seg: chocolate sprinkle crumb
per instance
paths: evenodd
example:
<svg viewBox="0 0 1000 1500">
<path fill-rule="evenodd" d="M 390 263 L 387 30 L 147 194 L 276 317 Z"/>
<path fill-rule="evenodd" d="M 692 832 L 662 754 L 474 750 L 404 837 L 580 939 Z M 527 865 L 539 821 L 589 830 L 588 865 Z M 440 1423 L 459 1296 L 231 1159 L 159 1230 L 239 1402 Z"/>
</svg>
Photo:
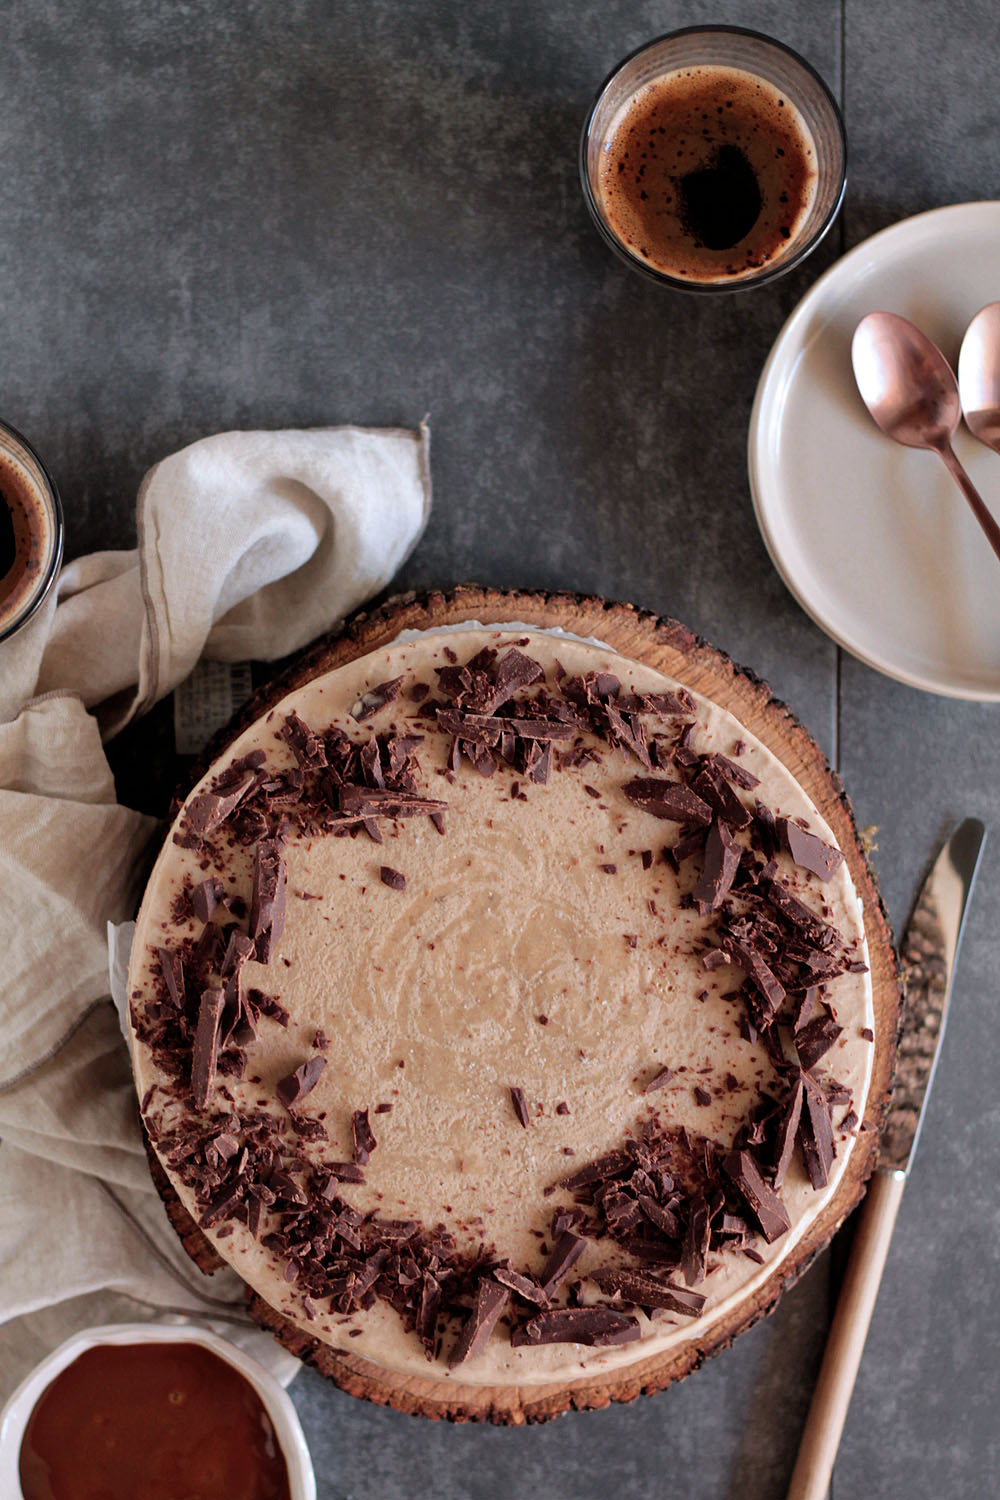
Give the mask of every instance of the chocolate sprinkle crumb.
<svg viewBox="0 0 1000 1500">
<path fill-rule="evenodd" d="M 648 1094 L 655 1091 L 669 1083 L 674 1076 L 673 1070 L 668 1067 L 663 1067 L 647 1082 L 643 1089 L 643 1094 Z"/>
<path fill-rule="evenodd" d="M 517 1086 L 512 1086 L 509 1091 L 512 1103 L 518 1120 L 523 1128 L 528 1128 L 530 1121 L 530 1116 L 524 1090 Z"/>
<path fill-rule="evenodd" d="M 383 884 L 396 891 L 403 891 L 406 887 L 406 878 L 402 873 L 388 866 L 381 866 L 380 871 L 380 879 Z"/>
</svg>

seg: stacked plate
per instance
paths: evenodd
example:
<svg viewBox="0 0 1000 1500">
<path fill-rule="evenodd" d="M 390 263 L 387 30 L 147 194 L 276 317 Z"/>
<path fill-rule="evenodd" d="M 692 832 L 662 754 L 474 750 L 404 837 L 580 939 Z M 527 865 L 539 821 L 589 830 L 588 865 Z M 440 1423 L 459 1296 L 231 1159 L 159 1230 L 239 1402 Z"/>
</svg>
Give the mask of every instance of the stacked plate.
<svg viewBox="0 0 1000 1500">
<path fill-rule="evenodd" d="M 759 382 L 750 428 L 748 472 L 758 523 L 775 566 L 798 602 L 829 635 L 868 665 L 912 686 L 966 699 L 1000 700 L 1000 571 L 961 493 L 933 454 L 900 448 L 879 432 L 857 394 L 851 366 L 850 343 L 858 320 L 876 309 L 896 312 L 916 322 L 955 364 L 964 330 L 982 305 L 1000 299 L 1000 201 L 950 206 L 911 218 L 875 235 L 838 261 L 808 293 L 780 333 Z M 994 513 L 1000 517 L 1000 459 L 974 440 L 962 426 L 955 437 L 955 450 Z"/>
</svg>

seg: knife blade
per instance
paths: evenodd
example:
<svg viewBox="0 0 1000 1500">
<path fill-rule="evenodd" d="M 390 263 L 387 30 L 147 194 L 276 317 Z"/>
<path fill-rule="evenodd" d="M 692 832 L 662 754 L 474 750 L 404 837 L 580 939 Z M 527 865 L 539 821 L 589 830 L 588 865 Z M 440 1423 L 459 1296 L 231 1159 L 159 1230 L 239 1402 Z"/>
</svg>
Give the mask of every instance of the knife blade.
<svg viewBox="0 0 1000 1500">
<path fill-rule="evenodd" d="M 922 886 L 901 946 L 904 1005 L 895 1076 L 878 1162 L 860 1210 L 855 1237 L 788 1492 L 788 1500 L 822 1500 L 826 1496 L 903 1191 L 913 1159 L 943 1039 L 949 998 L 964 921 L 986 835 L 982 822 L 971 817 L 958 826 L 940 852 Z"/>
<path fill-rule="evenodd" d="M 905 999 L 892 1093 L 879 1154 L 878 1169 L 908 1171 L 913 1159 L 943 1039 L 952 980 L 968 904 L 985 839 L 984 824 L 971 817 L 960 824 L 940 852 L 922 886 L 903 939 L 900 954 Z"/>
</svg>

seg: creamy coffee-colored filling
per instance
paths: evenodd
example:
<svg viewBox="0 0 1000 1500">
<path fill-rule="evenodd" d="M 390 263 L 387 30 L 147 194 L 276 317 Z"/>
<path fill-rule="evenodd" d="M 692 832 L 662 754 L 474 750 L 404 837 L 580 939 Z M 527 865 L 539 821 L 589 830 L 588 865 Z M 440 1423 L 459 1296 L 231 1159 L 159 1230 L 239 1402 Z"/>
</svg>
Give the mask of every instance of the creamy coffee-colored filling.
<svg viewBox="0 0 1000 1500">
<path fill-rule="evenodd" d="M 330 1039 L 326 1070 L 302 1107 L 325 1124 L 330 1140 L 291 1142 L 313 1162 L 350 1160 L 352 1111 L 367 1107 L 377 1141 L 363 1185 L 344 1184 L 342 1196 L 360 1211 L 447 1227 L 464 1250 L 479 1247 L 536 1274 L 553 1212 L 572 1195 L 547 1188 L 656 1120 L 727 1145 L 774 1074 L 763 1047 L 740 1036 L 739 970 L 728 965 L 707 973 L 695 948 L 709 920 L 677 903 L 697 872 L 675 873 L 659 856 L 678 829 L 630 804 L 620 787 L 640 770 L 627 753 L 596 744 L 601 762 L 554 771 L 547 785 L 538 787 L 504 767 L 486 779 L 464 763 L 451 783 L 445 774 L 450 739 L 419 721 L 407 693 L 414 680 L 435 684 L 434 668 L 526 637 L 486 628 L 426 636 L 373 653 L 298 690 L 235 741 L 196 792 L 236 758 L 262 747 L 274 768 L 295 763 L 278 730 L 290 709 L 317 731 L 335 724 L 359 741 L 375 730 L 426 734 L 418 753 L 422 792 L 448 802 L 443 837 L 424 816 L 386 825 L 382 845 L 360 837 L 292 838 L 286 848 L 289 911 L 278 951 L 269 965 L 248 964 L 245 982 L 278 995 L 292 1015 L 287 1031 L 265 1019 L 242 1080 L 217 1078 L 211 1109 L 280 1110 L 274 1085 L 313 1053 L 317 1030 Z M 238 1223 L 206 1231 L 219 1252 L 267 1302 L 316 1338 L 393 1370 L 468 1383 L 539 1383 L 626 1364 L 702 1335 L 715 1319 L 755 1291 L 793 1248 L 837 1187 L 854 1137 L 838 1129 L 836 1158 L 827 1188 L 813 1191 L 797 1158 L 781 1191 L 793 1228 L 770 1246 L 759 1240 L 764 1266 L 737 1252 L 712 1253 L 701 1291 L 709 1300 L 699 1318 L 640 1314 L 641 1341 L 601 1350 L 567 1344 L 515 1349 L 499 1329 L 482 1355 L 450 1372 L 444 1360 L 428 1361 L 417 1339 L 385 1303 L 346 1318 L 322 1304 L 311 1318 L 280 1262 Z M 218 873 L 231 892 L 249 896 L 252 850 L 220 847 L 207 871 L 203 855 L 167 839 L 150 881 L 138 921 L 129 988 L 139 1011 L 158 985 L 156 946 L 199 934 L 201 923 L 176 920 L 176 899 L 187 884 Z M 762 782 L 754 795 L 831 842 L 830 831 L 787 769 L 728 713 L 699 698 L 695 748 L 733 755 Z M 846 1085 L 861 1116 L 870 1076 L 872 1008 L 869 974 L 847 973 L 831 983 L 829 998 L 843 1031 L 820 1068 Z M 592 645 L 535 633 L 521 648 L 544 666 L 551 687 L 557 662 L 570 674 L 609 669 L 633 692 L 663 692 L 675 685 L 653 670 Z M 866 957 L 860 905 L 844 864 L 824 886 L 780 855 L 781 879 Z M 132 1039 L 136 1083 L 151 1123 L 161 1136 L 190 1119 L 190 1111 L 143 1045 Z M 404 694 L 360 726 L 350 714 L 363 692 L 404 673 Z M 594 1241 L 575 1271 L 619 1260 L 612 1245 Z M 531 1122 L 523 1129 L 510 1102 L 511 1087 L 524 1089 Z M 189 1187 L 172 1171 L 172 1184 L 195 1218 L 201 1212 Z M 674 1071 L 668 1085 L 646 1096 L 643 1087 L 664 1066 Z M 406 876 L 402 892 L 381 882 L 382 865 Z"/>
</svg>

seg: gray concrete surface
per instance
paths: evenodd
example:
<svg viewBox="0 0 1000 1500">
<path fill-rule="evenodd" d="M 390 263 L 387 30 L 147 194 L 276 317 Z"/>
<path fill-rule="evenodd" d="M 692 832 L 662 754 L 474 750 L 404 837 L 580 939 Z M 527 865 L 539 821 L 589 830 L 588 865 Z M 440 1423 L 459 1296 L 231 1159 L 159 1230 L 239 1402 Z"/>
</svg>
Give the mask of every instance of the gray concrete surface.
<svg viewBox="0 0 1000 1500">
<path fill-rule="evenodd" d="M 14 0 L 4 8 L 0 69 L 0 322 L 3 338 L 0 409 L 46 456 L 65 498 L 70 553 L 131 542 L 134 489 L 145 468 L 184 441 L 231 426 L 413 423 L 431 415 L 435 514 L 401 581 L 410 586 L 463 580 L 595 590 L 678 616 L 765 676 L 837 759 L 862 824 L 879 824 L 878 868 L 893 920 L 902 923 L 930 850 L 954 819 L 973 811 L 997 827 L 996 709 L 944 702 L 892 684 L 845 656 L 800 612 L 771 568 L 753 521 L 745 474 L 745 431 L 757 376 L 773 338 L 800 295 L 843 248 L 909 212 L 997 192 L 1000 150 L 995 8 L 917 0 L 706 3 L 539 0 L 393 0 L 92 1 Z M 845 101 L 852 169 L 844 215 L 825 246 L 795 274 L 754 294 L 716 300 L 677 297 L 626 273 L 592 232 L 575 179 L 577 134 L 595 88 L 613 63 L 641 40 L 677 25 L 709 20 L 738 22 L 776 34 L 804 53 Z M 835 1500 L 978 1500 L 996 1493 L 1000 1111 L 996 1108 L 993 973 L 1000 838 L 995 836 L 966 939 L 950 1034 L 919 1162 L 907 1195 L 834 1480 Z M 776 1315 L 682 1385 L 654 1399 L 521 1432 L 438 1426 L 354 1402 L 306 1371 L 292 1387 L 317 1461 L 321 1500 L 541 1496 L 554 1500 L 775 1500 L 783 1494 L 823 1342 L 840 1246 L 787 1296 Z M 150 738 L 166 743 L 165 711 L 117 752 L 123 789 L 135 789 Z"/>
</svg>

